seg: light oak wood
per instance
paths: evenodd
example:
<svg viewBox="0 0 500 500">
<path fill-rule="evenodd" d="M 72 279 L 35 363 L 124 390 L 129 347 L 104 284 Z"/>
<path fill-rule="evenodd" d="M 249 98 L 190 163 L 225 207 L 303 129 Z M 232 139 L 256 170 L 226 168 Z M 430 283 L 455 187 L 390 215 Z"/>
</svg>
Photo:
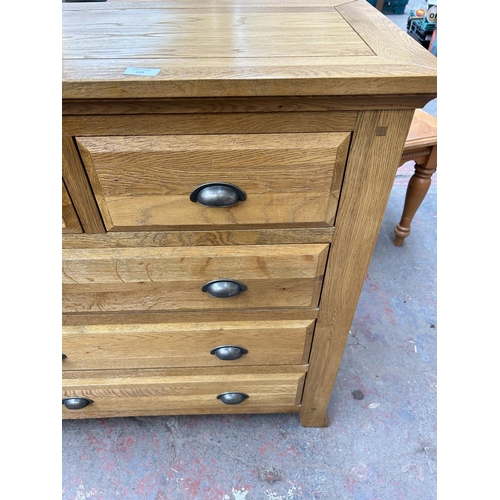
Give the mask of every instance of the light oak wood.
<svg viewBox="0 0 500 500">
<path fill-rule="evenodd" d="M 407 157 L 407 155 L 419 150 L 435 146 L 437 142 L 437 118 L 431 114 L 422 109 L 416 109 L 412 121 L 411 126 L 406 139 L 401 162 Z"/>
<path fill-rule="evenodd" d="M 367 111 L 360 113 L 359 122 L 353 137 L 336 225 L 323 287 L 319 314 L 310 359 L 310 369 L 305 383 L 304 394 L 300 417 L 302 425 L 316 427 L 327 426 L 327 408 L 363 283 L 377 237 L 394 179 L 398 163 L 411 122 L 413 111 Z"/>
<path fill-rule="evenodd" d="M 79 215 L 81 224 L 86 233 L 104 233 L 105 231 L 102 220 L 86 175 L 73 139 L 72 137 L 62 136 L 62 166 L 63 180 L 66 186 L 75 208 Z"/>
<path fill-rule="evenodd" d="M 82 233 L 82 229 L 73 205 L 70 198 L 63 180 L 62 185 L 62 233 Z"/>
<path fill-rule="evenodd" d="M 151 416 L 184 415 L 193 415 L 225 414 L 229 415 L 240 414 L 263 414 L 286 413 L 296 413 L 300 412 L 300 405 L 248 405 L 236 405 L 234 406 L 224 405 L 224 408 L 203 406 L 199 407 L 188 407 L 164 405 L 154 405 L 146 404 L 140 408 L 135 408 L 117 409 L 113 406 L 109 410 L 100 409 L 96 412 L 95 408 L 91 412 L 83 410 L 70 412 L 64 409 L 62 419 L 72 419 L 105 418 L 128 417 Z"/>
<path fill-rule="evenodd" d="M 96 402 L 80 411 L 64 411 L 63 418 L 81 418 L 178 414 L 299 412 L 303 426 L 326 426 L 328 405 L 346 340 L 414 110 L 436 97 L 436 58 L 364 0 L 111 0 L 91 3 L 63 3 L 63 176 L 85 234 L 63 234 L 64 259 L 63 310 L 64 347 L 70 354 L 64 362 L 64 395 L 91 397 Z M 189 213 L 176 202 L 162 206 L 168 197 L 185 197 L 200 174 L 208 183 L 212 174 L 236 176 L 249 199 L 229 210 Z M 217 361 L 205 351 L 216 341 L 252 342 L 248 355 L 230 366 L 204 365 Z M 199 289 L 207 280 L 222 277 L 242 280 L 249 289 L 230 299 L 212 299 Z M 246 390 L 251 396 L 240 405 L 225 406 L 215 396 L 224 390 Z M 159 69 L 156 76 L 124 75 L 128 67 Z M 257 201 L 243 219 L 240 214 Z"/>
<path fill-rule="evenodd" d="M 198 60 L 194 58 L 173 60 L 125 59 L 115 59 L 95 62 L 95 80 L 87 84 L 69 80 L 70 75 L 66 74 L 67 82 L 63 87 L 63 96 L 73 99 L 98 98 L 125 98 L 142 93 L 145 98 L 161 98 L 199 96 L 205 95 L 219 97 L 227 95 L 244 97 L 251 95 L 251 87 L 259 87 L 263 96 L 286 96 L 301 93 L 309 95 L 359 95 L 366 91 L 369 95 L 390 94 L 394 92 L 400 94 L 414 94 L 414 87 L 408 87 L 408 79 L 414 80 L 417 87 L 421 87 L 426 95 L 435 95 L 435 71 L 401 62 L 384 59 L 375 59 L 367 55 L 363 60 L 359 57 L 336 58 L 323 65 L 316 58 L 295 60 L 287 57 L 277 69 L 274 60 L 258 61 L 267 65 L 260 67 L 251 60 L 234 58 L 202 60 L 197 64 Z M 121 75 L 127 67 L 157 68 L 180 82 L 174 87 L 167 80 L 164 86 L 148 84 L 140 80 L 128 80 Z M 71 76 L 75 75 L 83 82 L 88 72 L 88 60 L 71 60 Z M 201 74 L 203 79 L 183 80 L 188 74 Z M 119 79 L 111 85 L 107 81 L 119 75 Z M 188 65 L 194 68 L 190 71 L 182 71 Z M 392 73 L 396 76 L 390 80 L 385 76 Z M 359 63 L 359 67 L 352 64 L 353 58 Z M 243 81 L 248 85 L 235 84 Z M 425 105 L 426 100 L 418 106 Z"/>
<path fill-rule="evenodd" d="M 63 312 L 101 311 L 154 311 L 184 309 L 241 309 L 271 307 L 317 307 L 329 245 L 312 245 L 164 248 L 63 250 Z M 213 297 L 201 289 L 205 284 L 216 279 L 230 279 L 245 283 L 248 289 L 236 296 L 224 299 Z"/>
<path fill-rule="evenodd" d="M 349 134 L 345 133 L 296 134 L 177 136 L 78 138 L 77 142 L 108 231 L 122 228 L 193 226 L 224 226 L 252 224 L 286 224 L 317 223 L 324 226 L 333 224 L 347 152 Z M 211 182 L 226 182 L 237 186 L 246 193 L 247 199 L 232 207 L 205 207 L 190 200 L 190 194 L 198 186 Z"/>
<path fill-rule="evenodd" d="M 392 96 L 382 95 L 324 96 L 292 96 L 272 97 L 198 98 L 184 99 L 180 98 L 148 99 L 101 99 L 97 100 L 83 99 L 65 100 L 62 105 L 63 115 L 74 115 L 73 121 L 85 115 L 110 115 L 152 114 L 245 113 L 265 113 L 347 111 L 355 111 L 359 109 L 390 109 L 401 108 L 414 109 L 424 105 L 434 97 L 434 95 L 409 94 L 399 98 L 396 102 Z M 336 113 L 328 124 L 329 127 L 337 126 L 346 131 L 346 121 L 350 116 Z M 315 115 L 307 115 L 311 118 Z"/>
<path fill-rule="evenodd" d="M 314 325 L 314 321 L 289 321 L 227 321 L 211 322 L 163 323 L 123 324 L 63 327 L 63 352 L 67 357 L 63 363 L 63 370 L 84 370 L 118 368 L 146 368 L 212 366 L 219 366 L 303 364 L 308 362 L 309 349 Z M 226 345 L 238 346 L 249 350 L 237 360 L 222 360 L 212 353 L 212 349 Z"/>
<path fill-rule="evenodd" d="M 98 235 L 64 235 L 62 239 L 62 246 L 67 249 L 74 248 L 108 248 L 141 247 L 197 246 L 252 245 L 265 245 L 303 243 L 330 243 L 332 239 L 334 228 L 302 228 L 272 229 L 263 229 L 196 231 L 188 230 L 155 232 L 122 232 L 114 233 L 110 232 Z"/>
<path fill-rule="evenodd" d="M 152 405 L 148 402 L 140 407 L 131 408 L 125 403 L 123 407 L 117 408 L 113 405 L 108 409 L 103 409 L 102 405 L 97 411 L 95 407 L 91 409 L 88 407 L 82 410 L 76 411 L 69 411 L 63 408 L 62 420 L 69 419 L 75 420 L 93 418 L 105 418 L 128 417 L 151 416 L 184 415 L 195 415 L 225 414 L 229 415 L 242 414 L 264 414 L 287 413 L 300 413 L 300 405 L 229 405 L 209 407 L 205 405 L 200 407 L 188 406 L 185 407 L 176 405 L 175 406 L 158 404 Z"/>
<path fill-rule="evenodd" d="M 216 299 L 200 290 L 206 282 L 201 280 L 197 282 L 132 283 L 63 285 L 63 312 L 140 311 L 145 310 L 154 311 L 212 309 L 246 309 L 270 307 L 282 308 L 295 307 L 317 307 L 322 283 L 322 275 L 315 278 L 278 278 L 262 280 L 244 278 L 244 282 L 248 289 L 237 296 L 226 299 Z M 235 272 L 229 279 L 234 279 Z"/>
<path fill-rule="evenodd" d="M 249 0 L 243 3 L 230 0 L 211 0 L 201 3 L 197 0 L 170 0 L 167 5 L 164 1 L 158 0 L 136 0 L 132 1 L 122 0 L 108 0 L 107 10 L 126 7 L 129 8 L 137 8 L 145 6 L 149 9 L 164 9 L 166 5 L 172 8 L 181 9 L 181 12 L 203 10 L 212 9 L 226 8 L 234 10 L 236 5 L 238 9 L 246 7 L 254 9 L 258 12 L 262 9 L 269 8 L 278 8 L 283 9 L 287 7 L 292 8 L 304 8 L 304 0 L 289 0 L 284 6 L 282 1 L 258 0 Z M 331 8 L 342 4 L 349 0 L 311 0 L 307 5 L 308 11 L 320 8 Z M 79 3 L 69 3 L 68 10 L 80 11 L 85 10 Z M 91 3 L 93 4 L 85 6 L 93 10 L 100 10 L 104 8 L 101 3 Z"/>
<path fill-rule="evenodd" d="M 151 324 L 160 323 L 227 322 L 246 321 L 250 322 L 267 321 L 279 321 L 312 320 L 316 319 L 318 314 L 318 308 L 298 309 L 274 309 L 264 308 L 255 310 L 239 309 L 218 311 L 214 310 L 180 311 L 153 312 L 143 311 L 136 313 L 72 313 L 64 314 L 62 318 L 63 326 L 113 325 L 118 324 L 127 325 L 145 323 Z"/>
<path fill-rule="evenodd" d="M 168 114 L 139 115 L 135 114 L 115 116 L 105 115 L 78 116 L 70 115 L 63 116 L 62 122 L 63 132 L 68 135 L 83 136 L 110 135 L 130 136 L 132 130 L 134 135 L 183 134 L 227 134 L 236 133 L 240 134 L 267 133 L 325 132 L 348 131 L 353 129 L 357 113 L 349 111 L 339 111 L 334 113 L 330 112 L 277 113 L 225 113 L 221 115 L 212 113 Z"/>
<path fill-rule="evenodd" d="M 166 9 L 159 9 L 151 12 L 147 9 L 136 9 L 134 13 L 134 23 L 130 24 L 128 13 L 120 15 L 116 10 L 111 20 L 118 19 L 118 23 L 110 24 L 110 11 L 104 15 L 94 14 L 92 32 L 79 20 L 63 33 L 63 52 L 68 59 L 90 58 L 95 59 L 106 59 L 111 52 L 116 58 L 149 58 L 154 59 L 200 57 L 200 45 L 204 44 L 203 57 L 280 58 L 303 54 L 302 44 L 306 42 L 314 29 L 314 43 L 308 47 L 311 56 L 334 57 L 372 56 L 371 50 L 337 12 L 309 14 L 309 23 L 305 23 L 299 14 L 282 14 L 278 22 L 275 16 L 264 16 L 260 14 L 247 14 L 243 20 L 233 14 L 220 13 L 217 18 L 217 30 L 213 30 L 213 20 L 201 15 L 196 19 L 190 14 L 178 14 Z M 234 36 L 235 26 L 238 30 L 238 37 Z"/>
<path fill-rule="evenodd" d="M 179 378 L 186 377 L 191 378 L 201 376 L 212 375 L 221 380 L 225 378 L 232 378 L 239 375 L 245 375 L 251 378 L 255 375 L 267 375 L 275 373 L 283 374 L 302 373 L 307 372 L 308 365 L 281 365 L 277 373 L 276 366 L 263 366 L 250 367 L 232 366 L 210 367 L 194 367 L 150 369 L 139 369 L 129 370 L 113 369 L 84 371 L 80 370 L 68 371 L 64 373 L 64 379 L 69 382 L 72 387 L 77 386 L 75 380 L 100 379 L 107 378 L 114 380 L 120 379 L 125 380 L 131 378 L 148 378 L 152 377 L 157 378 Z"/>
<path fill-rule="evenodd" d="M 80 7 L 63 3 L 63 98 L 126 98 L 136 94 L 142 97 L 180 97 L 294 95 L 332 95 L 401 94 L 409 93 L 408 82 L 411 78 L 418 92 L 435 93 L 436 64 L 434 59 L 424 56 L 413 40 L 364 0 L 333 2 L 316 5 L 303 1 L 292 4 L 288 2 L 264 3 L 250 5 L 245 1 L 232 1 L 222 4 L 165 2 L 121 3 Z M 161 73 L 153 77 L 138 77 L 122 75 L 127 67 L 159 68 Z M 91 32 L 84 27 L 91 25 Z M 240 16 L 234 14 L 236 8 Z"/>
<path fill-rule="evenodd" d="M 63 404 L 63 418 L 82 418 L 106 416 L 127 416 L 155 412 L 167 414 L 181 410 L 185 413 L 207 413 L 264 412 L 273 412 L 278 407 L 289 407 L 292 412 L 296 406 L 306 366 L 295 366 L 293 371 L 284 372 L 259 373 L 254 370 L 241 368 L 239 372 L 231 374 L 219 374 L 214 367 L 212 371 L 205 369 L 197 374 L 176 376 L 156 373 L 149 374 L 123 370 L 117 378 L 107 373 L 101 379 L 96 373 L 88 372 L 84 378 L 75 379 L 63 378 L 63 399 L 69 397 L 86 397 L 94 402 L 81 410 L 68 410 Z M 250 396 L 238 405 L 225 405 L 216 396 L 227 392 L 242 392 Z"/>
<path fill-rule="evenodd" d="M 301 245 L 226 246 L 208 247 L 89 249 L 62 250 L 63 266 L 62 284 L 133 283 L 149 283 L 192 281 L 196 282 L 217 279 L 234 273 L 240 278 L 258 279 L 285 278 L 313 278 L 323 275 L 328 248 L 326 244 L 307 244 Z"/>
</svg>

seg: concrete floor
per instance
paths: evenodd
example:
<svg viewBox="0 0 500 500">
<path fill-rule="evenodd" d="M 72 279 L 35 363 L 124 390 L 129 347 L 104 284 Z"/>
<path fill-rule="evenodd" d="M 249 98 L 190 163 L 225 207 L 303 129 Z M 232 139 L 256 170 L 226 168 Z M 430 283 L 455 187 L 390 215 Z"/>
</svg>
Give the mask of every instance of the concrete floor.
<svg viewBox="0 0 500 500">
<path fill-rule="evenodd" d="M 149 500 L 431 500 L 436 499 L 436 281 L 437 173 L 427 196 L 413 221 L 411 234 L 400 248 L 393 245 L 393 229 L 400 217 L 408 180 L 413 171 L 412 164 L 405 164 L 398 172 L 352 326 L 350 335 L 328 410 L 330 427 L 320 429 L 301 428 L 297 415 L 259 415 L 151 417 L 62 421 L 62 500 L 144 499 Z M 387 16 L 403 28 L 406 16 Z M 437 99 L 425 108 L 437 116 Z"/>
</svg>

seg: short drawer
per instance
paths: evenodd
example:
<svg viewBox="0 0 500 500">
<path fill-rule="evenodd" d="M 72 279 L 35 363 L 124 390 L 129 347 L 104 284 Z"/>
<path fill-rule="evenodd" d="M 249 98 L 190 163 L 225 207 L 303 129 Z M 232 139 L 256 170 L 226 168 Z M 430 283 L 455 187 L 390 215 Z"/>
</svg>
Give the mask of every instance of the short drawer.
<svg viewBox="0 0 500 500">
<path fill-rule="evenodd" d="M 292 245 L 200 247 L 86 249 L 63 249 L 63 312 L 108 311 L 151 311 L 174 310 L 277 308 L 314 307 L 318 305 L 329 244 L 300 244 Z"/>
<path fill-rule="evenodd" d="M 245 225 L 287 226 L 302 225 L 330 226 L 334 221 L 344 169 L 350 135 L 347 131 L 333 133 L 241 134 L 92 137 L 77 137 L 77 143 L 107 229 L 112 230 L 162 229 L 166 228 L 215 226 L 230 227 Z M 203 194 L 195 190 L 204 185 Z M 234 186 L 240 189 L 243 195 L 235 190 Z"/>
<path fill-rule="evenodd" d="M 228 369 L 154 370 L 134 370 L 126 371 L 102 370 L 94 372 L 66 372 L 63 382 L 63 419 L 145 415 L 230 413 L 271 413 L 281 411 L 299 411 L 306 366 L 294 366 L 285 368 L 272 367 L 258 370 L 248 368 Z"/>
<path fill-rule="evenodd" d="M 216 366 L 307 364 L 314 325 L 314 320 L 292 320 L 288 321 L 227 321 L 200 323 L 177 323 L 110 325 L 63 326 L 62 346 L 64 355 L 63 370 L 77 370 L 143 368 Z"/>
</svg>

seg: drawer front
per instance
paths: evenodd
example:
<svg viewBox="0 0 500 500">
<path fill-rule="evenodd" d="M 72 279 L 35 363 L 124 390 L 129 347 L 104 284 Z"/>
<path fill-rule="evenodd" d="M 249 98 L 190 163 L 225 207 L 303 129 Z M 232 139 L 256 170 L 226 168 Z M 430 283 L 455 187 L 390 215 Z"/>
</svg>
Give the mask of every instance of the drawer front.
<svg viewBox="0 0 500 500">
<path fill-rule="evenodd" d="M 312 320 L 293 320 L 289 321 L 227 321 L 200 323 L 172 323 L 152 324 L 67 326 L 63 327 L 63 352 L 66 357 L 63 362 L 63 370 L 77 370 L 178 367 L 258 365 L 302 364 L 307 363 L 314 324 Z"/>
<path fill-rule="evenodd" d="M 101 137 L 79 137 L 77 142 L 107 229 L 116 230 L 156 229 L 180 227 L 231 227 L 243 225 L 274 225 L 289 226 L 309 224 L 328 226 L 333 224 L 345 164 L 350 132 L 332 133 L 200 135 Z M 225 183 L 239 187 L 245 194 L 233 199 L 220 198 L 220 191 L 191 196 L 197 187 L 212 183 Z M 206 206 L 208 196 L 213 204 L 238 202 L 230 206 Z M 198 195 L 203 204 L 196 201 Z"/>
<path fill-rule="evenodd" d="M 83 232 L 77 215 L 66 187 L 63 180 L 62 185 L 62 233 L 81 233 Z"/>
<path fill-rule="evenodd" d="M 297 366 L 275 373 L 256 373 L 250 370 L 242 373 L 223 373 L 215 369 L 199 371 L 192 370 L 190 375 L 178 375 L 157 371 L 149 375 L 148 370 L 136 371 L 122 371 L 118 376 L 106 375 L 106 371 L 89 372 L 89 377 L 63 379 L 63 418 L 82 418 L 145 415 L 189 414 L 206 413 L 254 413 L 284 411 L 298 411 L 306 367 Z M 83 398 L 93 401 L 86 406 L 80 409 Z M 235 402 L 237 404 L 226 404 L 223 399 Z M 74 400 L 64 404 L 66 397 Z M 73 409 L 67 409 L 66 404 L 73 405 Z"/>
<path fill-rule="evenodd" d="M 291 245 L 218 247 L 134 248 L 106 249 L 63 249 L 63 312 L 108 311 L 142 311 L 224 309 L 316 307 L 318 303 L 329 245 L 325 244 Z M 215 293 L 225 293 L 224 286 L 232 295 L 228 297 L 215 297 Z"/>
</svg>

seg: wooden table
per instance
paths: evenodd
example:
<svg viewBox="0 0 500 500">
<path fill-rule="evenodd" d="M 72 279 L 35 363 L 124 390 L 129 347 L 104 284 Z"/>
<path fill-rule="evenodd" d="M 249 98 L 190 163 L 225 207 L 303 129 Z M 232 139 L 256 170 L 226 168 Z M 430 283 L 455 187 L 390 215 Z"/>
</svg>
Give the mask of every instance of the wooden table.
<svg viewBox="0 0 500 500">
<path fill-rule="evenodd" d="M 105 2 L 63 4 L 63 418 L 81 418 L 177 414 L 298 412 L 303 426 L 327 426 L 326 413 L 344 347 L 414 111 L 436 96 L 436 59 L 364 0 L 222 0 L 207 3 L 200 0 L 131 1 L 109 0 Z"/>
<path fill-rule="evenodd" d="M 421 109 L 416 109 L 400 162 L 400 167 L 409 161 L 415 161 L 415 172 L 409 180 L 403 211 L 400 222 L 396 226 L 394 230 L 395 234 L 394 242 L 396 246 L 401 246 L 405 238 L 409 236 L 411 228 L 411 223 L 417 211 L 424 199 L 432 183 L 431 179 L 437 168 L 437 118 Z"/>
</svg>

